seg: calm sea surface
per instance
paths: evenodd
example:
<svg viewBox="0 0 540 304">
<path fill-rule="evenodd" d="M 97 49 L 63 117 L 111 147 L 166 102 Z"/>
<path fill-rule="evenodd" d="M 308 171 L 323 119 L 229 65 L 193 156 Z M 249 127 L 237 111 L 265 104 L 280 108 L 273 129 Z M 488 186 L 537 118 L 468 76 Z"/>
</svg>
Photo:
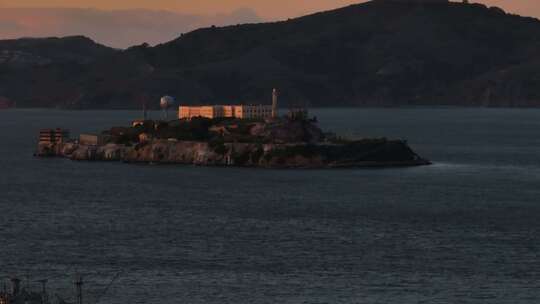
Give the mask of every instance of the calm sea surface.
<svg viewBox="0 0 540 304">
<path fill-rule="evenodd" d="M 417 109 L 327 109 L 314 111 L 324 128 L 347 135 L 405 138 L 418 153 L 434 162 L 434 166 L 400 169 L 318 170 L 275 170 L 178 166 L 160 166 L 75 162 L 58 159 L 36 159 L 32 157 L 38 130 L 44 127 L 66 127 L 73 133 L 97 131 L 113 125 L 126 125 L 140 114 L 134 111 L 94 111 L 16 110 L 0 111 L 0 277 L 30 275 L 30 284 L 38 288 L 37 279 L 49 278 L 50 286 L 66 297 L 73 298 L 72 275 L 79 271 L 85 275 L 85 303 L 186 303 L 540 303 L 540 109 L 497 109 L 421 108 Z M 104 295 L 105 287 L 118 274 L 118 278 Z"/>
</svg>

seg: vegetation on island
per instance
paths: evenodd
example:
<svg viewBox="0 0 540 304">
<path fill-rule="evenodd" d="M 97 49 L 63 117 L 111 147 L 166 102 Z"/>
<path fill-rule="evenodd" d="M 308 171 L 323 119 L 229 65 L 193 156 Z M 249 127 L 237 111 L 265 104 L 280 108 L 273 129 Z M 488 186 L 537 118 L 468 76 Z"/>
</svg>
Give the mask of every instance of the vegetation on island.
<svg viewBox="0 0 540 304">
<path fill-rule="evenodd" d="M 120 144 L 129 144 L 138 143 L 149 139 L 162 140 L 193 141 L 205 141 L 215 145 L 228 142 L 245 143 L 297 143 L 301 142 L 312 143 L 324 141 L 328 137 L 317 126 L 314 119 L 282 119 L 271 121 L 258 119 L 213 118 L 196 117 L 189 120 L 183 119 L 164 122 L 150 120 L 142 121 L 131 127 L 114 127 L 101 133 L 107 137 L 109 142 Z"/>
<path fill-rule="evenodd" d="M 188 120 L 184 119 L 166 122 L 160 121 L 142 121 L 131 127 L 114 127 L 103 132 L 102 136 L 107 138 L 106 143 L 132 147 L 133 154 L 127 158 L 133 161 L 150 158 L 158 162 L 171 162 L 171 153 L 179 153 L 183 155 L 179 161 L 183 161 L 192 156 L 186 156 L 185 151 L 203 150 L 213 155 L 214 160 L 219 159 L 218 163 L 231 163 L 242 166 L 305 167 L 333 164 L 345 166 L 361 163 L 424 163 L 422 159 L 413 152 L 405 142 L 397 140 L 393 141 L 383 138 L 352 140 L 338 137 L 330 133 L 324 133 L 317 125 L 316 119 L 309 119 L 304 116 L 291 116 L 273 120 L 248 120 L 229 118 L 210 119 L 199 117 Z M 179 143 L 185 152 L 170 152 L 175 143 Z M 194 148 L 200 144 L 206 144 L 200 148 Z"/>
<path fill-rule="evenodd" d="M 330 133 L 325 133 L 317 126 L 317 120 L 301 116 L 291 115 L 283 118 L 263 120 L 246 120 L 230 118 L 209 119 L 205 118 L 182 119 L 167 122 L 159 121 L 136 121 L 132 127 L 113 127 L 98 136 L 92 135 L 81 136 L 79 141 L 68 140 L 59 142 L 50 141 L 42 142 L 38 145 L 37 156 L 56 156 L 67 157 L 74 160 L 98 160 L 155 163 L 175 163 L 205 165 L 281 168 L 314 168 L 372 166 L 412 166 L 429 164 L 429 161 L 423 159 L 410 149 L 406 142 L 401 140 L 387 140 L 387 138 L 351 140 L 338 137 Z"/>
</svg>

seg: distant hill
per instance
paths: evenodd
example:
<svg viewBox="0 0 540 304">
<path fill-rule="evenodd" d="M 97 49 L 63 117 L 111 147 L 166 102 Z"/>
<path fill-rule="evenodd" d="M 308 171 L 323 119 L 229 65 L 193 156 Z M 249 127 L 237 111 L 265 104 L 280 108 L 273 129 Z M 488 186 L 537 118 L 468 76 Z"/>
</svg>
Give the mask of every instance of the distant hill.
<svg viewBox="0 0 540 304">
<path fill-rule="evenodd" d="M 14 67 L 47 66 L 64 63 L 72 63 L 85 64 L 93 62 L 101 57 L 114 54 L 114 52 L 111 48 L 98 44 L 88 38 L 81 36 L 74 36 L 63 38 L 48 38 L 42 39 L 26 38 L 11 40 L 0 40 L 1 64 Z"/>
<path fill-rule="evenodd" d="M 154 47 L 143 45 L 120 51 L 106 48 L 81 38 L 62 38 L 52 47 L 49 39 L 30 49 L 12 47 L 9 52 L 19 51 L 50 60 L 28 65 L 14 65 L 1 59 L 10 42 L 0 42 L 0 96 L 5 96 L 24 106 L 55 106 L 85 108 L 137 108 L 144 99 L 156 104 L 157 97 L 166 94 L 174 95 L 182 103 L 270 102 L 271 87 L 280 88 L 282 102 L 291 105 L 334 106 L 464 105 L 469 106 L 540 106 L 540 20 L 507 14 L 503 10 L 478 4 L 452 3 L 442 0 L 375 0 L 370 2 L 281 22 L 205 28 L 186 34 L 173 41 Z"/>
<path fill-rule="evenodd" d="M 82 35 L 104 44 L 117 48 L 124 48 L 145 42 L 153 45 L 176 38 L 181 33 L 185 33 L 201 27 L 213 25 L 226 25 L 242 23 L 261 22 L 261 18 L 251 9 L 238 9 L 228 13 L 213 15 L 202 15 L 184 14 L 168 11 L 141 9 L 117 10 L 103 10 L 88 8 L 4 8 L 0 6 L 0 36 L 11 39 L 32 35 L 36 37 Z"/>
</svg>

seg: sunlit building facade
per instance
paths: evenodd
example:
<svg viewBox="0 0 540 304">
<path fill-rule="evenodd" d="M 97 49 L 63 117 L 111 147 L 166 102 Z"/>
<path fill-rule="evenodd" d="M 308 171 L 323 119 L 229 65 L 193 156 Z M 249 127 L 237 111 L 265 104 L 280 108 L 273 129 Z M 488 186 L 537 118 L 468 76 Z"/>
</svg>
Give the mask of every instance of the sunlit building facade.
<svg viewBox="0 0 540 304">
<path fill-rule="evenodd" d="M 196 117 L 200 117 L 212 119 L 217 118 L 223 118 L 256 119 L 262 119 L 271 118 L 273 115 L 273 109 L 272 105 L 216 105 L 212 106 L 179 106 L 179 119 L 191 119 Z"/>
<path fill-rule="evenodd" d="M 272 104 L 270 105 L 257 104 L 253 105 L 224 105 L 202 106 L 180 106 L 178 111 L 179 119 L 187 119 L 189 120 L 193 118 L 200 117 L 212 119 L 217 118 L 227 118 L 250 119 L 260 119 L 277 118 L 278 112 L 278 94 L 277 89 L 273 89 L 272 94 Z"/>
</svg>

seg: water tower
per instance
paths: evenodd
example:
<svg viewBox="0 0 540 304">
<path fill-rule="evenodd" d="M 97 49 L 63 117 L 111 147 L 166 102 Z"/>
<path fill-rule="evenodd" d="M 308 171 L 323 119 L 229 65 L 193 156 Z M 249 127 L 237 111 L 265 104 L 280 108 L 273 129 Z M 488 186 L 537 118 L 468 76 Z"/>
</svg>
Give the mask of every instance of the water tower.
<svg viewBox="0 0 540 304">
<path fill-rule="evenodd" d="M 160 106 L 162 110 L 163 114 L 163 118 L 164 120 L 168 120 L 168 109 L 174 106 L 175 104 L 175 99 L 172 97 L 167 95 L 167 96 L 162 97 L 160 101 Z"/>
</svg>

